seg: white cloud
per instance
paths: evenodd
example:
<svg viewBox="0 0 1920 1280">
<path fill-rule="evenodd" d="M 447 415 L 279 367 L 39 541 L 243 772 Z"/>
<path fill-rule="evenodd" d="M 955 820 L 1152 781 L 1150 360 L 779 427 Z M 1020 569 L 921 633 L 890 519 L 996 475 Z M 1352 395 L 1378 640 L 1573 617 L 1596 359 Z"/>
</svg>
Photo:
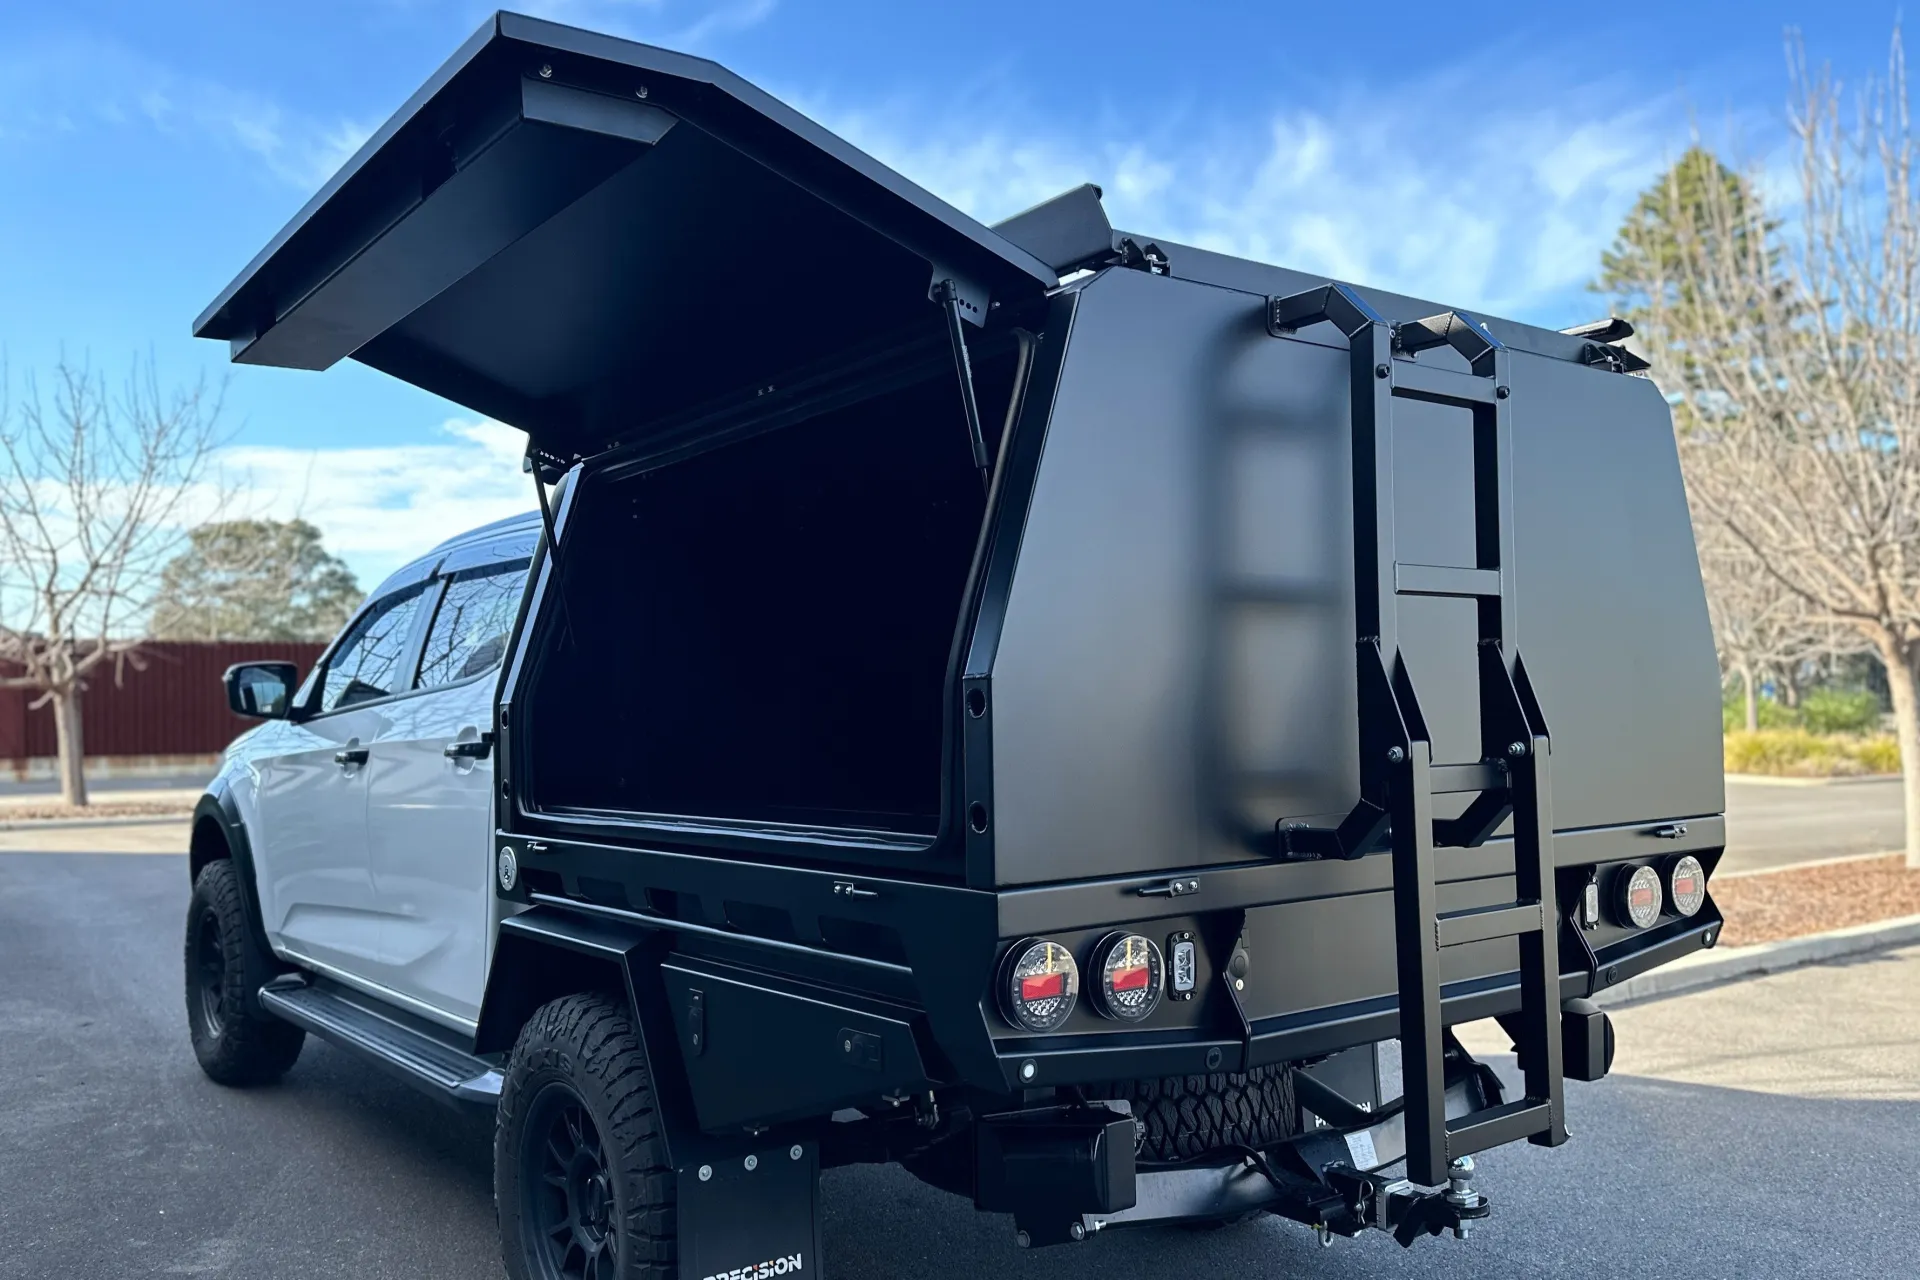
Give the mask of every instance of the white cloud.
<svg viewBox="0 0 1920 1280">
<path fill-rule="evenodd" d="M 294 113 L 262 97 L 203 80 L 163 75 L 138 98 L 141 111 L 162 132 L 206 135 L 257 156 L 277 179 L 299 190 L 312 191 L 324 184 L 373 132 L 369 124 L 342 119 L 323 120 Z"/>
<path fill-rule="evenodd" d="M 1086 180 L 1101 183 L 1116 226 L 1517 318 L 1570 324 L 1598 307 L 1581 293 L 1632 199 L 1686 144 L 1684 107 L 1669 97 L 1648 98 L 1619 83 L 1564 84 L 1535 69 L 1507 65 L 1456 68 L 1384 94 L 1362 88 L 1226 118 L 1154 101 L 1081 119 L 1034 109 L 995 84 L 942 85 L 942 96 L 832 100 L 785 93 L 832 129 L 968 212 L 992 222 Z M 525 438 L 503 424 L 452 419 L 419 444 L 306 451 L 254 444 L 226 451 L 222 464 L 246 484 L 248 513 L 311 519 L 368 584 L 454 532 L 530 507 L 531 486 L 518 467 Z M 311 191 L 368 136 L 363 123 L 302 115 L 257 96 L 172 72 L 115 46 L 86 45 L 24 59 L 0 55 L 0 134 L 131 124 L 207 136 L 259 158 L 277 179 Z M 764 22 L 774 0 L 542 0 L 534 8 L 552 17 L 686 46 Z"/>
<path fill-rule="evenodd" d="M 0 139 L 29 140 L 72 134 L 88 128 L 147 127 L 169 136 L 208 140 L 255 156 L 274 178 L 302 191 L 317 189 L 367 139 L 373 126 L 365 121 L 295 112 L 260 94 L 233 88 L 208 78 L 184 74 L 120 44 L 87 38 L 69 38 L 14 49 L 0 56 Z"/>
<path fill-rule="evenodd" d="M 481 524 L 531 509 L 534 501 L 532 483 L 520 470 L 526 439 L 522 432 L 497 422 L 451 419 L 442 424 L 428 443 L 316 450 L 254 445 L 225 449 L 218 462 L 227 482 L 243 489 L 235 513 L 283 519 L 297 515 L 319 526 L 328 548 L 348 561 L 368 589 L 389 572 L 447 538 Z"/>
<path fill-rule="evenodd" d="M 738 0 L 738 2 L 720 5 L 663 41 L 671 46 L 697 49 L 715 37 L 745 31 L 758 25 L 771 16 L 776 8 L 776 0 Z"/>
<path fill-rule="evenodd" d="M 1001 218 L 1085 180 L 1101 182 L 1114 223 L 1136 231 L 1500 314 L 1571 324 L 1598 306 L 1581 295 L 1625 209 L 1687 140 L 1668 126 L 1685 118 L 1671 101 L 1643 101 L 1599 85 L 1530 95 L 1483 84 L 1473 99 L 1533 104 L 1505 115 L 1482 111 L 1467 129 L 1416 128 L 1372 98 L 1356 97 L 1315 110 L 1273 110 L 1242 129 L 1174 119 L 1155 131 L 1071 128 L 973 98 L 962 115 L 929 117 L 911 102 L 812 106 L 811 114 L 949 201 L 986 220 Z M 249 477 L 257 506 L 312 519 L 367 584 L 454 532 L 530 507 L 530 484 L 518 469 L 525 437 L 502 424 L 455 419 L 424 444 L 308 452 L 259 446 L 230 450 L 225 464 Z M 1452 82 L 1408 89 L 1398 101 L 1445 101 L 1462 88 Z M 631 0 L 630 8 L 654 13 L 652 0 Z"/>
<path fill-rule="evenodd" d="M 809 113 L 957 206 L 991 222 L 1086 180 L 1100 184 L 1117 227 L 1515 318 L 1569 323 L 1586 317 L 1580 294 L 1633 199 L 1686 145 L 1684 107 L 1671 97 L 1648 99 L 1619 84 L 1566 85 L 1529 69 L 1462 67 L 1384 94 L 1355 89 L 1314 108 L 1285 107 L 1227 122 L 1169 109 L 1152 128 L 1110 121 L 1074 127 L 1016 104 L 992 103 L 992 92 L 958 95 L 966 106 L 952 113 L 911 100 L 867 105 L 815 102 Z"/>
<path fill-rule="evenodd" d="M 715 38 L 751 29 L 768 19 L 777 8 L 777 0 L 720 0 L 716 3 L 681 3 L 677 0 L 532 0 L 516 7 L 531 15 L 683 50 L 697 50 Z"/>
</svg>

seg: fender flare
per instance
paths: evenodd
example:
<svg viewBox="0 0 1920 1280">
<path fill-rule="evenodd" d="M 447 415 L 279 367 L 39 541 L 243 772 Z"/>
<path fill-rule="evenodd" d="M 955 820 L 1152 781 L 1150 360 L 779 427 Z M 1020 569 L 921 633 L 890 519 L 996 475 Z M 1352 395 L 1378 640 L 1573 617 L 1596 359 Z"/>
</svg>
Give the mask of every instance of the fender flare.
<svg viewBox="0 0 1920 1280">
<path fill-rule="evenodd" d="M 249 931 L 262 954 L 271 957 L 274 953 L 267 940 L 258 894 L 250 840 L 229 783 L 224 777 L 215 777 L 194 807 L 191 831 L 197 833 L 204 822 L 212 822 L 218 827 L 226 845 L 228 858 L 234 864 L 246 912 Z M 190 885 L 207 862 L 218 860 L 215 856 L 203 856 L 193 848 L 190 838 L 189 869 Z"/>
<path fill-rule="evenodd" d="M 660 973 L 660 962 L 671 946 L 671 936 L 638 923 L 593 917 L 548 906 L 536 906 L 500 922 L 475 1035 L 475 1054 L 510 1054 L 522 1028 L 537 1009 L 552 1000 L 584 990 L 600 989 L 621 996 L 632 1014 L 648 1069 L 669 1157 L 678 1165 L 713 1147 L 713 1138 L 700 1132 L 678 1040 Z"/>
</svg>

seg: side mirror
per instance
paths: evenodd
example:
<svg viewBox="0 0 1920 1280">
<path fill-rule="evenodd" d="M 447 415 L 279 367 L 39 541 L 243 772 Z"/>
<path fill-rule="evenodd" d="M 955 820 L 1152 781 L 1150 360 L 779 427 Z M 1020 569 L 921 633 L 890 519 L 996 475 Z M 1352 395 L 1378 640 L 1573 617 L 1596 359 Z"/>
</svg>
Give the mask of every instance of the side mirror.
<svg viewBox="0 0 1920 1280">
<path fill-rule="evenodd" d="M 238 716 L 265 719 L 279 719 L 288 717 L 290 700 L 297 683 L 298 669 L 292 662 L 262 661 L 237 664 L 228 669 L 223 678 L 229 708 Z"/>
</svg>

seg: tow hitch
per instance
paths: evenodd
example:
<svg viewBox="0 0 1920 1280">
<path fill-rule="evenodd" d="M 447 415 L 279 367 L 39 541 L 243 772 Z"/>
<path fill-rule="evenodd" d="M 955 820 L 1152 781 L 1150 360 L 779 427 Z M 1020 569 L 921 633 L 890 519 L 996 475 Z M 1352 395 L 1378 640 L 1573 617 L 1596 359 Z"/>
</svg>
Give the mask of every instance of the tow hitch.
<svg viewBox="0 0 1920 1280">
<path fill-rule="evenodd" d="M 1425 1186 L 1387 1169 L 1400 1167 L 1408 1152 L 1405 1101 L 1397 1097 L 1370 1111 L 1305 1071 L 1295 1071 L 1294 1084 L 1301 1106 L 1327 1126 L 1308 1130 L 1269 1150 L 1233 1149 L 1221 1152 L 1218 1163 L 1139 1167 L 1130 1178 L 1106 1175 L 1098 1185 L 1121 1191 L 1108 1211 L 1057 1202 L 1055 1208 L 1074 1208 L 1068 1231 L 1035 1234 L 1016 1216 L 1016 1223 L 1032 1244 L 1087 1240 L 1106 1229 L 1149 1224 L 1224 1221 L 1267 1212 L 1313 1228 L 1325 1246 L 1337 1235 L 1352 1237 L 1372 1228 L 1391 1233 L 1403 1246 L 1450 1231 L 1458 1239 L 1469 1239 L 1474 1223 L 1490 1216 L 1490 1201 L 1474 1185 L 1476 1166 L 1468 1155 L 1451 1160 L 1444 1185 Z M 1470 1116 L 1503 1104 L 1499 1080 L 1449 1035 L 1446 1042 L 1444 1108 L 1449 1119 Z M 1125 1120 L 1109 1113 L 1098 1113 L 1099 1143 L 1072 1153 L 1073 1160 L 1087 1166 L 1126 1158 Z M 1029 1205 L 1044 1185 L 1057 1200 L 1059 1189 L 1073 1184 L 1064 1167 L 1050 1167 L 1016 1203 Z M 1049 1147 L 1056 1160 L 1068 1154 L 1064 1147 Z"/>
<path fill-rule="evenodd" d="M 1352 1237 L 1368 1227 L 1390 1231 L 1403 1247 L 1409 1247 L 1423 1235 L 1437 1236 L 1450 1229 L 1456 1239 L 1469 1239 L 1472 1222 L 1489 1217 L 1491 1203 L 1471 1185 L 1475 1167 L 1471 1156 L 1452 1160 L 1446 1189 L 1422 1189 L 1404 1179 L 1389 1180 L 1377 1174 L 1363 1173 L 1342 1166 L 1326 1171 L 1327 1186 L 1341 1193 L 1337 1209 L 1327 1208 L 1320 1222 L 1313 1224 L 1324 1245 L 1330 1245 L 1334 1233 Z"/>
</svg>

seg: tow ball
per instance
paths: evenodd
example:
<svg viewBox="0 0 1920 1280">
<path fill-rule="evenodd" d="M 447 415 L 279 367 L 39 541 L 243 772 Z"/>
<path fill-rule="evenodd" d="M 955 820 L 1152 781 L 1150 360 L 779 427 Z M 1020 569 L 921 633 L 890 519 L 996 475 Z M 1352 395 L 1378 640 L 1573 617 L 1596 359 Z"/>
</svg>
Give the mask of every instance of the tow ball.
<svg viewBox="0 0 1920 1280">
<path fill-rule="evenodd" d="M 1323 1175 L 1328 1186 L 1342 1195 L 1340 1210 L 1327 1213 L 1314 1227 L 1323 1245 L 1330 1245 L 1333 1233 L 1352 1236 L 1369 1227 L 1390 1231 L 1403 1247 L 1409 1247 L 1421 1237 L 1450 1231 L 1457 1239 L 1469 1239 L 1473 1223 L 1490 1216 L 1490 1201 L 1471 1184 L 1476 1169 L 1471 1157 L 1460 1157 L 1450 1162 L 1448 1185 L 1443 1189 L 1421 1188 L 1404 1179 L 1392 1180 L 1342 1167 L 1327 1168 Z"/>
</svg>

